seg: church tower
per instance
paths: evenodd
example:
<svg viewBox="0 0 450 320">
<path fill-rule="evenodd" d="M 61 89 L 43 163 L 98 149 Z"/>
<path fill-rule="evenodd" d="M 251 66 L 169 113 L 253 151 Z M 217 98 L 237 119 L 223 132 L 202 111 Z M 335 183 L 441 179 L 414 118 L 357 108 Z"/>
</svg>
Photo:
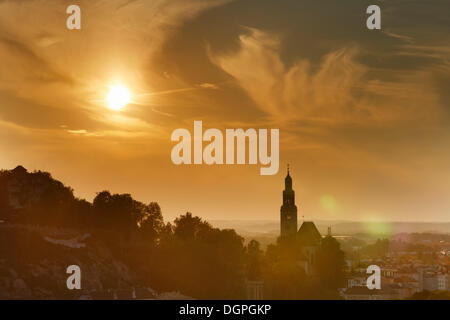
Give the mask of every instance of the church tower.
<svg viewBox="0 0 450 320">
<path fill-rule="evenodd" d="M 292 179 L 290 175 L 289 168 L 288 164 L 287 175 L 285 181 L 285 189 L 283 192 L 283 203 L 281 207 L 280 213 L 281 219 L 280 218 L 281 230 L 281 237 L 286 237 L 295 235 L 297 232 L 297 208 L 295 204 L 295 193 L 292 187 Z"/>
</svg>

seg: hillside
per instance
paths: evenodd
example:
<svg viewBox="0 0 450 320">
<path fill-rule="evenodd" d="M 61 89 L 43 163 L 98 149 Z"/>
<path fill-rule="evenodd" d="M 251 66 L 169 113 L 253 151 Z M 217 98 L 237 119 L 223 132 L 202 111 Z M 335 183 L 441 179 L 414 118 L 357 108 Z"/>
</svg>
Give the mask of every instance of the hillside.
<svg viewBox="0 0 450 320">
<path fill-rule="evenodd" d="M 233 230 L 220 230 L 190 213 L 180 216 L 172 223 L 164 223 L 161 209 L 156 202 L 144 203 L 134 200 L 130 194 L 112 194 L 107 191 L 99 192 L 92 203 L 75 197 L 71 188 L 52 178 L 50 173 L 38 171 L 30 172 L 20 166 L 13 170 L 0 172 L 0 299 L 77 299 L 84 298 L 107 299 L 174 299 L 243 297 L 243 287 L 245 272 L 245 255 L 244 240 Z M 69 290 L 66 285 L 67 275 L 66 270 L 69 265 L 77 265 L 81 268 L 82 290 Z"/>
</svg>

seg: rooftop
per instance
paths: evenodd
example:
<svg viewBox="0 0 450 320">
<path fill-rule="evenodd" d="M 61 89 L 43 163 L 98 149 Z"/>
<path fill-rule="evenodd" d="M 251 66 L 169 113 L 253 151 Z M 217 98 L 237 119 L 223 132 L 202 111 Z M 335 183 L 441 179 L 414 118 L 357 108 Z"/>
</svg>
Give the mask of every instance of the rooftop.
<svg viewBox="0 0 450 320">
<path fill-rule="evenodd" d="M 314 246 L 320 244 L 322 237 L 320 233 L 313 222 L 309 221 L 305 221 L 301 226 L 298 231 L 297 234 L 297 239 L 304 245 L 309 245 Z"/>
</svg>

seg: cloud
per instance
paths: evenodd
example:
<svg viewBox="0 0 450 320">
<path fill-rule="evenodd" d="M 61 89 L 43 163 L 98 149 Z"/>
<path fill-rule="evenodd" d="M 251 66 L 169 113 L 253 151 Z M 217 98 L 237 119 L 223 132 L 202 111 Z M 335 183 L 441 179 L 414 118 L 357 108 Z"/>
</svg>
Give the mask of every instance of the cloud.
<svg viewBox="0 0 450 320">
<path fill-rule="evenodd" d="M 75 134 L 84 135 L 88 134 L 88 131 L 83 129 L 79 129 L 81 130 L 67 130 L 68 133 Z"/>
<path fill-rule="evenodd" d="M 396 33 L 392 32 L 388 30 L 383 30 L 382 32 L 391 37 L 397 39 L 399 39 L 409 44 L 414 43 L 414 39 L 412 37 Z"/>
<path fill-rule="evenodd" d="M 20 41 L 6 37 L 2 37 L 0 40 L 0 46 L 2 46 L 0 53 L 2 53 L 3 63 L 5 64 L 4 69 L 9 69 L 16 68 L 12 74 L 6 74 L 2 73 L 3 80 L 10 83 L 13 78 L 20 77 L 22 81 L 24 77 L 29 81 L 43 83 L 52 83 L 59 82 L 63 84 L 73 85 L 74 81 L 72 78 L 59 71 L 55 70 L 51 63 L 43 59 L 35 53 L 35 51 L 26 44 Z M 4 79 L 7 75 L 8 79 Z"/>
<path fill-rule="evenodd" d="M 366 126 L 419 121 L 425 122 L 429 119 L 436 119 L 441 109 L 436 91 L 425 79 L 432 79 L 431 70 L 414 70 L 398 72 L 389 80 L 384 80 L 382 75 L 373 76 L 373 70 L 359 62 L 358 57 L 360 50 L 359 46 L 353 45 L 329 52 L 316 65 L 307 59 L 299 59 L 289 66 L 282 61 L 282 44 L 278 36 L 256 29 L 248 28 L 246 33 L 239 35 L 239 49 L 231 54 L 221 54 L 210 52 L 211 60 L 224 71 L 234 78 L 241 88 L 255 101 L 258 108 L 265 113 L 268 119 L 275 122 L 306 121 L 329 127 L 353 124 Z"/>
<path fill-rule="evenodd" d="M 215 89 L 215 90 L 219 89 L 219 86 L 215 84 L 209 83 L 202 83 L 198 85 L 200 87 L 206 89 Z"/>
</svg>

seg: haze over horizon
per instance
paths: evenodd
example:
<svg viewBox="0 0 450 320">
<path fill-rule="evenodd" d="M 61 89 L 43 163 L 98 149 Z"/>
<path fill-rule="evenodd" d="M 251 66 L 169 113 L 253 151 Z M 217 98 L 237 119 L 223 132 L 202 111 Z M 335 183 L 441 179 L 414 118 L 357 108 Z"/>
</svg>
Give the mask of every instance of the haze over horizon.
<svg viewBox="0 0 450 320">
<path fill-rule="evenodd" d="M 268 0 L 166 0 L 155 2 L 135 0 L 77 1 L 82 10 L 82 30 L 70 31 L 65 28 L 67 0 L 16 1 L 0 0 L 0 168 L 11 169 L 22 164 L 26 169 L 48 171 L 57 179 L 74 188 L 76 196 L 92 201 L 97 192 L 129 193 L 142 202 L 158 201 L 167 220 L 189 211 L 207 220 L 278 220 L 287 163 L 291 168 L 299 219 L 313 220 L 449 222 L 450 204 L 450 21 L 448 0 L 379 2 L 383 9 L 381 31 L 368 31 L 365 25 L 367 3 L 356 1 L 286 1 L 282 3 Z M 175 166 L 170 159 L 172 130 L 185 128 L 192 132 L 194 120 L 202 120 L 205 128 L 280 128 L 280 170 L 275 176 L 260 176 L 259 165 Z"/>
</svg>

